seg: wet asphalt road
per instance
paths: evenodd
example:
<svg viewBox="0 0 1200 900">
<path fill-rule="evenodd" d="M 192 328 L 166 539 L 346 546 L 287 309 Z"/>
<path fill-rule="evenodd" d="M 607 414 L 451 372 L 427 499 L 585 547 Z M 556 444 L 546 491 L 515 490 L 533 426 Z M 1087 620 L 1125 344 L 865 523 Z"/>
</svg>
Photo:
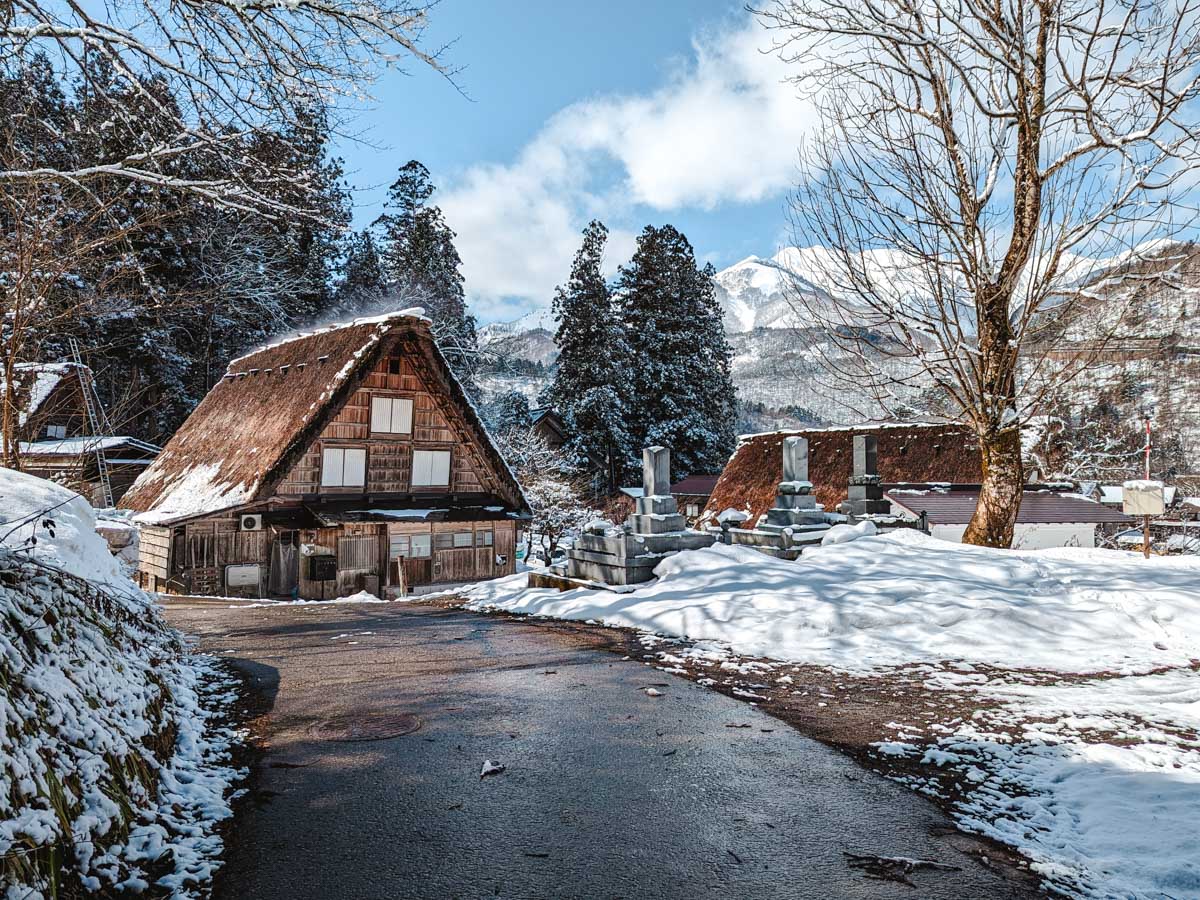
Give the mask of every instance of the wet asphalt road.
<svg viewBox="0 0 1200 900">
<path fill-rule="evenodd" d="M 393 604 L 230 608 L 229 602 L 172 601 L 168 619 L 249 675 L 268 711 L 253 795 L 240 808 L 215 896 L 225 898 L 606 898 L 1003 898 L 1028 896 L 1027 882 L 979 862 L 972 839 L 956 833 L 934 806 L 745 704 L 544 627 L 455 611 Z M 913 886 L 871 879 L 849 865 L 845 853 L 919 857 L 959 867 L 912 874 Z M 314 736 L 322 721 L 341 720 L 367 727 L 403 713 L 420 718 L 419 730 L 393 739 L 347 743 Z M 479 780 L 485 758 L 505 764 L 504 774 Z"/>
</svg>

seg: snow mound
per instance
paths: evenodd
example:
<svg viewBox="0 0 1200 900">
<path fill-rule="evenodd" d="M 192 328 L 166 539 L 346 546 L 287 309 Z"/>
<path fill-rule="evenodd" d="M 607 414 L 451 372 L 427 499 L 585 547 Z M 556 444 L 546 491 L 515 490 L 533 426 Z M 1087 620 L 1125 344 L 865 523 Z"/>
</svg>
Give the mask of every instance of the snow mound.
<svg viewBox="0 0 1200 900">
<path fill-rule="evenodd" d="M 181 899 L 202 893 L 218 864 L 222 844 L 216 825 L 231 813 L 227 795 L 239 774 L 228 763 L 234 732 L 214 721 L 214 709 L 231 699 L 231 682 L 208 660 L 187 655 L 177 634 L 164 623 L 149 597 L 124 578 L 103 537 L 96 533 L 93 510 L 79 495 L 49 482 L 0 468 L 0 502 L 5 524 L 0 527 L 0 694 L 0 882 L 9 897 L 35 897 L 126 889 L 141 894 L 152 882 Z"/>
<path fill-rule="evenodd" d="M 343 597 L 339 597 L 335 602 L 344 603 L 378 603 L 383 602 L 380 598 L 364 589 L 354 594 Z"/>
<path fill-rule="evenodd" d="M 88 580 L 124 589 L 131 585 L 114 558 L 105 539 L 97 533 L 96 515 L 90 504 L 78 494 L 58 484 L 6 468 L 0 469 L 0 545 L 19 549 L 38 561 Z"/>
<path fill-rule="evenodd" d="M 771 558 L 746 547 L 719 545 L 666 557 L 656 568 L 657 581 L 632 593 L 526 590 L 523 577 L 487 582 L 467 592 L 471 606 L 640 628 L 657 633 L 724 642 L 738 653 L 861 671 L 921 661 L 953 660 L 1070 672 L 1144 672 L 1160 666 L 1186 665 L 1200 656 L 1200 559 L 1184 557 L 1144 559 L 1111 551 L 1068 548 L 1034 551 L 1007 551 L 953 544 L 907 530 L 810 550 L 794 562 Z"/>
<path fill-rule="evenodd" d="M 821 539 L 821 545 L 832 545 L 848 543 L 863 537 L 869 537 L 877 534 L 877 529 L 871 521 L 863 521 L 854 525 L 844 524 L 833 525 Z"/>
</svg>

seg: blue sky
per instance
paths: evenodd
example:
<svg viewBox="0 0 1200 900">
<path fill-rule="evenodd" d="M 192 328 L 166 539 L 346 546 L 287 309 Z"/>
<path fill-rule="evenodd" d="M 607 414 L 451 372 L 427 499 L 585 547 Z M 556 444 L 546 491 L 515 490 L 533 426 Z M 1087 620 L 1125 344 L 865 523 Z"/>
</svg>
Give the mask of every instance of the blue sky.
<svg viewBox="0 0 1200 900">
<path fill-rule="evenodd" d="M 503 3 L 445 0 L 433 10 L 426 45 L 455 41 L 445 54 L 447 62 L 464 68 L 456 77 L 467 97 L 432 72 L 390 73 L 373 88 L 375 102 L 352 123 L 361 140 L 342 139 L 337 148 L 356 187 L 356 224 L 373 220 L 398 167 L 413 157 L 429 166 L 440 188 L 436 198 L 456 232 L 473 307 L 481 321 L 507 320 L 549 301 L 554 285 L 565 279 L 583 224 L 596 215 L 611 228 L 609 268 L 626 259 L 641 226 L 671 222 L 688 234 L 699 255 L 720 267 L 752 254 L 769 256 L 787 241 L 786 194 L 795 177 L 795 149 L 810 116 L 783 78 L 787 70 L 768 52 L 770 37 L 738 4 L 708 0 L 611 1 L 585 4 L 531 0 Z"/>
</svg>

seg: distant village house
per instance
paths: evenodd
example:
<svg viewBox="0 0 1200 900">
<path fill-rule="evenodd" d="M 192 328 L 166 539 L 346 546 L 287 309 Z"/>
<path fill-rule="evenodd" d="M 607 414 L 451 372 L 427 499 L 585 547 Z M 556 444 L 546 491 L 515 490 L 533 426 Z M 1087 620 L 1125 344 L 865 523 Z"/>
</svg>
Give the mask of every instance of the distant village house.
<svg viewBox="0 0 1200 900">
<path fill-rule="evenodd" d="M 119 501 L 134 482 L 154 460 L 162 448 L 130 436 L 105 433 L 92 382 L 93 374 L 88 366 L 72 362 L 16 364 L 15 383 L 19 448 L 22 469 L 30 474 L 58 482 L 80 493 L 98 508 L 107 504 L 100 467 L 104 465 L 113 503 Z"/>
</svg>

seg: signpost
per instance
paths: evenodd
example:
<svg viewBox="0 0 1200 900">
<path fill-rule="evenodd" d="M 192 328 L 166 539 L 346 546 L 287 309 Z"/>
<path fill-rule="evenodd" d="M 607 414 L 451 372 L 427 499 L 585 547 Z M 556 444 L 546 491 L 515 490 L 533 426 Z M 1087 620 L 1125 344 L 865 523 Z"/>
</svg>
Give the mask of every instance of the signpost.
<svg viewBox="0 0 1200 900">
<path fill-rule="evenodd" d="M 1163 482 L 1151 480 L 1150 474 L 1151 431 L 1150 419 L 1147 415 L 1144 420 L 1146 436 L 1144 448 L 1144 480 L 1125 481 L 1122 494 L 1123 510 L 1129 516 L 1141 516 L 1143 520 L 1143 552 L 1146 559 L 1150 557 L 1150 522 L 1152 517 L 1164 515 L 1165 509 Z"/>
</svg>

